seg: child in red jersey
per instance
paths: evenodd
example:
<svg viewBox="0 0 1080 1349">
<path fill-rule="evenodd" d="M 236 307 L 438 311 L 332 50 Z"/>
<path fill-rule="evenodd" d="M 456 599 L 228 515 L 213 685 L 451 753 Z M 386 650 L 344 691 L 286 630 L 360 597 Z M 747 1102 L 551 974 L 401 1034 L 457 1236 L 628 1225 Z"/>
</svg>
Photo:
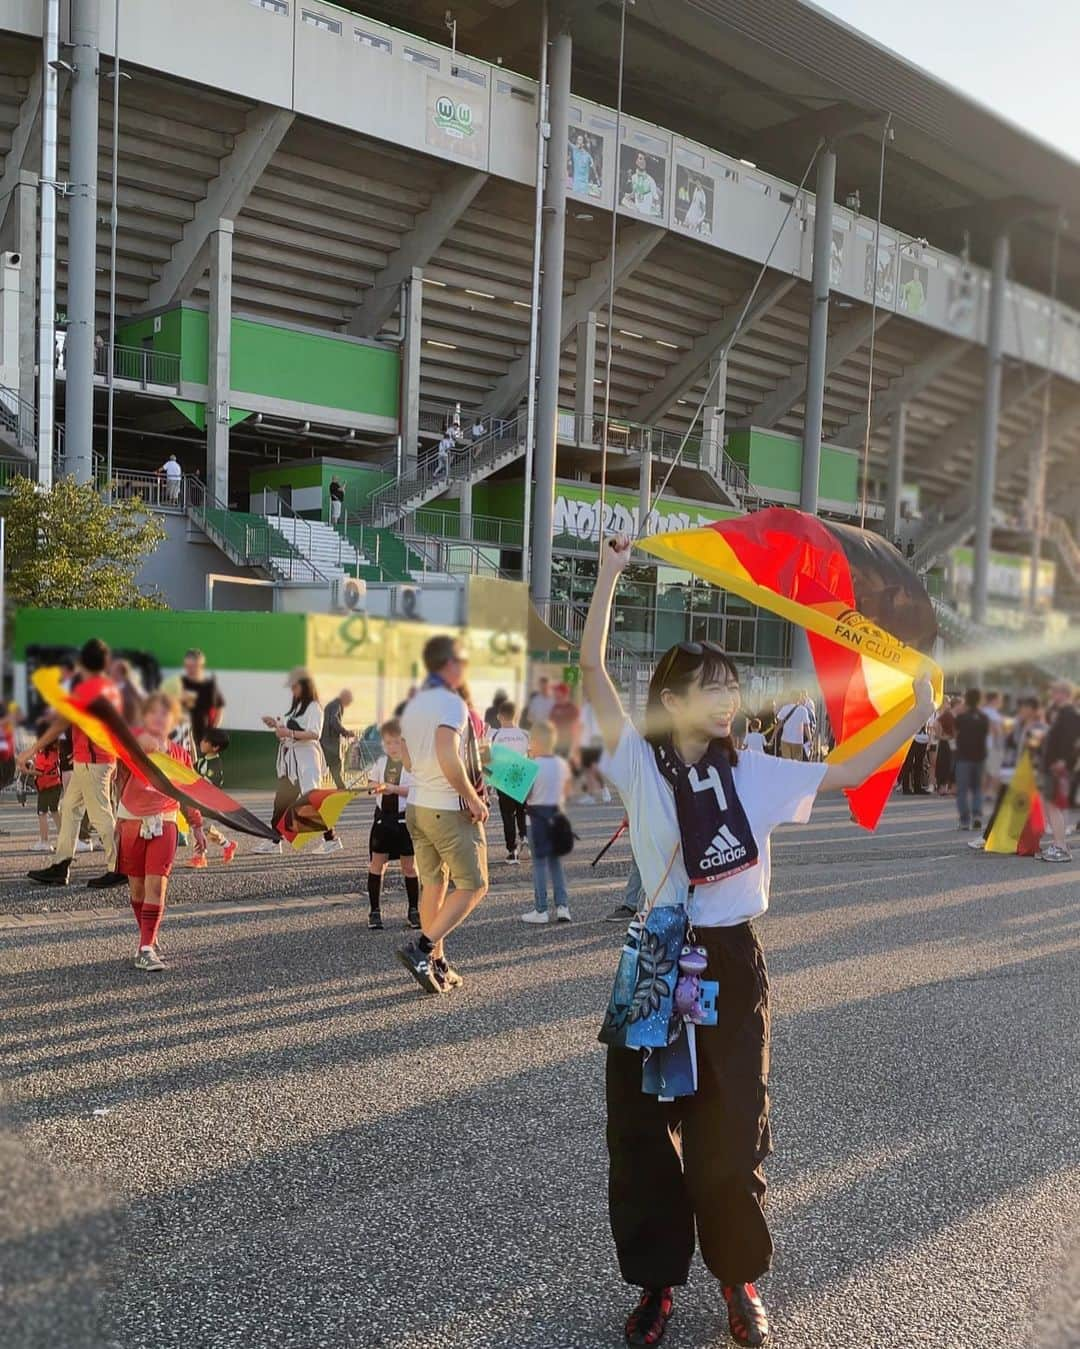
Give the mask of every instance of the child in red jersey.
<svg viewBox="0 0 1080 1349">
<path fill-rule="evenodd" d="M 166 890 L 176 854 L 178 805 L 175 800 L 131 776 L 121 792 L 118 814 L 119 869 L 127 876 L 132 908 L 140 931 L 139 948 L 133 965 L 139 970 L 153 973 L 166 968 L 155 946 L 165 907 Z M 140 723 L 132 730 L 145 752 L 166 754 L 191 767 L 190 754 L 170 740 L 170 733 L 179 719 L 180 708 L 176 699 L 161 692 L 150 695 L 143 704 Z M 205 850 L 201 813 L 191 811 L 188 818 L 198 844 Z"/>
<path fill-rule="evenodd" d="M 59 748 L 55 745 L 51 745 L 35 753 L 32 763 L 36 786 L 39 841 L 35 847 L 35 851 L 52 853 L 53 847 L 49 840 L 49 821 L 51 817 L 55 834 L 59 832 L 59 808 L 62 791 L 62 781 Z"/>
</svg>

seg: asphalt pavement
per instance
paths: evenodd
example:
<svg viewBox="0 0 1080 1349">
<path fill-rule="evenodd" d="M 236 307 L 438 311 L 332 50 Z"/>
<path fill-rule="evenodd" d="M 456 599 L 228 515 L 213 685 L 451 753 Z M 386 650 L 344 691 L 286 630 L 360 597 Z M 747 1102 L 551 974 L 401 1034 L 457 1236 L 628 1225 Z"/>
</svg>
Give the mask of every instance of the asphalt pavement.
<svg viewBox="0 0 1080 1349">
<path fill-rule="evenodd" d="M 531 897 L 529 867 L 509 868 L 493 850 L 492 893 L 451 945 L 467 985 L 455 996 L 425 999 L 392 958 L 406 906 L 396 877 L 385 900 L 386 932 L 368 933 L 362 899 L 367 803 L 349 808 L 344 851 L 328 858 L 240 856 L 231 867 L 178 873 L 162 936 L 168 971 L 151 977 L 130 970 L 135 931 L 122 892 L 32 890 L 22 878 L 33 819 L 11 802 L 0 811 L 0 1033 L 0 1343 L 7 1349 L 580 1349 L 618 1345 L 633 1293 L 620 1283 L 607 1226 L 602 1051 L 596 1039 L 623 931 L 603 918 L 618 898 L 630 856 L 623 840 L 594 872 L 587 863 L 620 820 L 617 807 L 580 807 L 573 813 L 581 840 L 569 866 L 574 923 L 536 930 L 518 922 Z M 775 835 L 772 911 L 758 926 L 770 961 L 774 1018 L 771 1090 L 776 1151 L 767 1168 L 777 1265 L 761 1285 L 779 1349 L 991 1348 L 1080 1346 L 1080 867 L 971 854 L 949 802 L 896 797 L 874 837 L 850 825 L 843 801 L 824 799 L 808 826 Z M 698 1263 L 668 1333 L 672 1349 L 704 1349 L 727 1342 L 720 1291 Z M 80 879 L 100 869 L 100 857 L 78 859 Z"/>
</svg>

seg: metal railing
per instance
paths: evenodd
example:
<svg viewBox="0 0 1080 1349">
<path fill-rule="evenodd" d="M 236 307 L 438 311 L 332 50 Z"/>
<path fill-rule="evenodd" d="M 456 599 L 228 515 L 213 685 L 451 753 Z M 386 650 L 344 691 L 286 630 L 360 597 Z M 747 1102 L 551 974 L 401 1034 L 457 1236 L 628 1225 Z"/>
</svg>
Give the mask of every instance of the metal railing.
<svg viewBox="0 0 1080 1349">
<path fill-rule="evenodd" d="M 139 499 L 152 509 L 164 512 L 187 513 L 189 486 L 199 480 L 187 475 L 169 478 L 162 472 L 151 472 L 120 469 L 114 470 L 111 483 L 112 498 L 117 501 Z M 104 489 L 107 485 L 99 467 L 98 476 Z"/>
<path fill-rule="evenodd" d="M 411 527 L 418 535 L 435 537 L 451 542 L 469 543 L 510 550 L 520 550 L 523 546 L 523 523 L 517 520 L 441 510 L 437 508 L 424 507 L 417 510 L 410 518 Z"/>
<path fill-rule="evenodd" d="M 1053 514 L 1048 514 L 1045 519 L 1044 531 L 1046 536 L 1056 545 L 1074 581 L 1080 583 L 1080 547 L 1068 523 L 1063 517 Z"/>
<path fill-rule="evenodd" d="M 474 482 L 525 452 L 526 416 L 522 414 L 494 424 L 485 436 L 456 445 L 453 450 L 430 450 L 413 473 L 378 488 L 369 499 L 370 518 L 377 523 L 389 523 L 420 507 L 455 484 Z M 666 463 L 674 460 L 682 442 L 681 433 L 611 418 L 607 423 L 608 451 L 618 455 L 645 455 Z M 678 462 L 707 471 L 739 502 L 754 495 L 746 470 L 713 441 L 699 437 L 689 439 Z M 603 445 L 605 423 L 603 417 L 582 417 L 564 412 L 558 416 L 557 432 L 559 443 L 597 450 Z"/>
<path fill-rule="evenodd" d="M 33 404 L 20 397 L 17 391 L 6 386 L 0 385 L 0 426 L 10 434 L 18 447 L 30 453 L 36 449 L 36 436 L 37 416 Z"/>
<path fill-rule="evenodd" d="M 290 521 L 292 525 L 292 538 L 283 530 L 278 529 L 278 533 L 292 544 L 306 559 L 320 578 L 328 581 L 311 560 L 314 551 L 313 534 L 310 521 L 299 515 L 277 490 L 272 488 L 264 488 L 265 513 L 272 528 L 273 517 Z M 270 511 L 271 498 L 276 504 L 276 511 Z"/>
<path fill-rule="evenodd" d="M 413 473 L 385 484 L 369 497 L 370 518 L 376 524 L 389 524 L 445 491 L 451 484 L 470 482 L 487 475 L 503 464 L 510 462 L 524 452 L 526 419 L 523 414 L 507 421 L 496 423 L 487 435 L 448 451 L 433 451 L 424 458 Z"/>
<path fill-rule="evenodd" d="M 405 532 L 400 536 L 402 541 L 421 563 L 417 579 L 425 579 L 431 575 L 480 576 L 511 580 L 521 580 L 521 572 L 506 570 L 478 544 L 459 540 L 436 538 L 430 535 Z"/>
<path fill-rule="evenodd" d="M 226 504 L 215 498 L 198 478 L 189 477 L 186 488 L 187 512 L 189 519 L 209 537 L 237 564 L 261 568 L 278 580 L 297 583 L 330 585 L 328 579 L 279 531 L 265 518 L 246 513 L 230 511 Z"/>
<path fill-rule="evenodd" d="M 181 359 L 180 354 L 156 351 L 150 348 L 115 345 L 114 349 L 114 380 L 137 384 L 144 388 L 151 385 L 179 388 L 181 376 Z M 103 378 L 108 378 L 108 346 L 102 345 L 95 348 L 94 375 Z"/>
</svg>

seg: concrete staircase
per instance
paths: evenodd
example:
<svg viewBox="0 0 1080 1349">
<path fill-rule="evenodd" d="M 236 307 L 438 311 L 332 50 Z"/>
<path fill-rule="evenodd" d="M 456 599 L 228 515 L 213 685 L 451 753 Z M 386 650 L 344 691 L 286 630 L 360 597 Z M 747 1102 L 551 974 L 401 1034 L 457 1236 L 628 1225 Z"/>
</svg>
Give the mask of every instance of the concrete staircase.
<svg viewBox="0 0 1080 1349">
<path fill-rule="evenodd" d="M 267 517 L 267 524 L 283 537 L 328 581 L 340 580 L 347 576 L 364 576 L 369 563 L 350 541 L 328 524 L 300 517 L 278 515 Z"/>
</svg>

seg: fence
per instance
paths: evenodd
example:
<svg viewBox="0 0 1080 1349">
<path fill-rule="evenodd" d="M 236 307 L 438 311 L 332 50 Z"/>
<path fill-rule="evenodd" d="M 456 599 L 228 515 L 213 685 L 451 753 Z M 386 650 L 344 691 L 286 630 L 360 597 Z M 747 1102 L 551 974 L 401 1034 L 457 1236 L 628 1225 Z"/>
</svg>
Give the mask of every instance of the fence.
<svg viewBox="0 0 1080 1349">
<path fill-rule="evenodd" d="M 114 380 L 137 384 L 144 388 L 151 385 L 180 388 L 180 354 L 156 351 L 150 348 L 116 345 L 114 349 Z M 103 345 L 95 349 L 94 375 L 108 379 L 108 347 Z"/>
</svg>

